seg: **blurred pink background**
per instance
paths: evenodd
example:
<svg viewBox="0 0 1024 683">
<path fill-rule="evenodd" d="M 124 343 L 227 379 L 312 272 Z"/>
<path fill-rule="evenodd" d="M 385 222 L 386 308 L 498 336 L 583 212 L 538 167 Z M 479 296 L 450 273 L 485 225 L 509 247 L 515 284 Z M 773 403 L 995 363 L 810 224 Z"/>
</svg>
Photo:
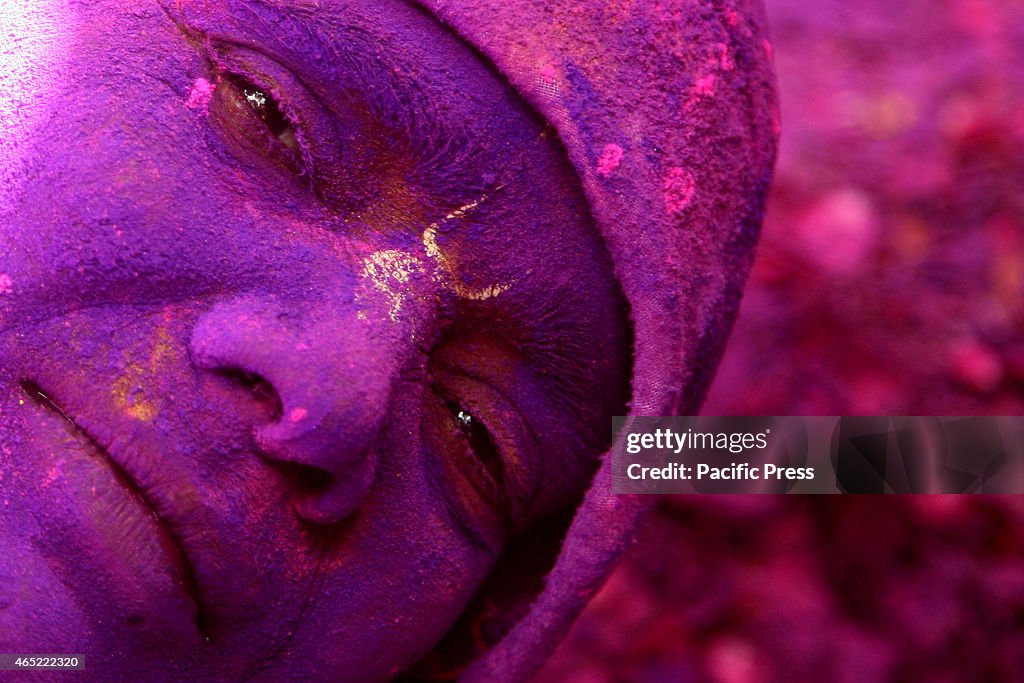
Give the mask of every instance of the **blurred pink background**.
<svg viewBox="0 0 1024 683">
<path fill-rule="evenodd" d="M 724 415 L 1023 414 L 1024 386 L 1024 0 L 767 0 L 782 98 L 783 142 L 759 255 L 732 340 L 704 412 Z M 1024 500 L 1020 497 L 721 497 L 666 498 L 625 561 L 538 678 L 542 682 L 692 681 L 713 683 L 926 681 L 930 683 L 1024 681 Z"/>
</svg>

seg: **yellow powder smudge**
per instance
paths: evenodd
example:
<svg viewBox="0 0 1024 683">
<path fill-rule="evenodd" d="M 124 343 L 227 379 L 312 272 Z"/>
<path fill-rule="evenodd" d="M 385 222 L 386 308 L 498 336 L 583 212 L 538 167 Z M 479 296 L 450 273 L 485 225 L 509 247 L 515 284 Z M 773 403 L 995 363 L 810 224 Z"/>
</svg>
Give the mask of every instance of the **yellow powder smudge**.
<svg viewBox="0 0 1024 683">
<path fill-rule="evenodd" d="M 423 232 L 423 244 L 427 256 L 437 261 L 444 274 L 445 284 L 459 297 L 467 300 L 482 301 L 494 298 L 511 289 L 512 284 L 499 284 L 481 288 L 472 288 L 463 283 L 457 273 L 457 269 L 451 261 L 441 250 L 437 242 L 437 233 L 440 227 L 449 221 L 463 218 L 469 215 L 490 197 L 489 193 L 485 193 L 478 199 L 466 204 L 446 215 L 443 220 L 432 224 Z M 499 190 L 504 186 L 498 186 L 495 190 Z"/>
</svg>

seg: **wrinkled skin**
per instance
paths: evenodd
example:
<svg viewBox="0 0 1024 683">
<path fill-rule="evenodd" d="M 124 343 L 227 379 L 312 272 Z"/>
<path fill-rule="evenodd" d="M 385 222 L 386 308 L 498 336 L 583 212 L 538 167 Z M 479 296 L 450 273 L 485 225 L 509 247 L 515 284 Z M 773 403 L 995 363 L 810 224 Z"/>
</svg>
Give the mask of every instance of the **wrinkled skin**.
<svg viewBox="0 0 1024 683">
<path fill-rule="evenodd" d="M 399 1 L 337 1 L 313 13 L 294 3 L 175 2 L 166 6 L 117 0 L 75 3 L 4 3 L 4 23 L 27 36 L 5 82 L 0 237 L 0 652 L 83 652 L 92 678 L 119 680 L 144 670 L 156 678 L 381 680 L 412 665 L 445 634 L 492 569 L 511 536 L 576 499 L 607 439 L 608 418 L 625 408 L 630 367 L 628 312 L 560 141 L 478 56 L 429 16 Z"/>
</svg>

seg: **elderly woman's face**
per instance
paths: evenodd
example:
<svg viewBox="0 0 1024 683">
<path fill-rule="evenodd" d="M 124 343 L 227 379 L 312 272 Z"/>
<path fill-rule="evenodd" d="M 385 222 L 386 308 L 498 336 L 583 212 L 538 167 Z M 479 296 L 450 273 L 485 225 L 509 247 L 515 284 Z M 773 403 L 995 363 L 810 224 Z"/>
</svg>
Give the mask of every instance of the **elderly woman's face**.
<svg viewBox="0 0 1024 683">
<path fill-rule="evenodd" d="M 5 53 L 0 220 L 0 651 L 88 652 L 93 673 L 158 672 L 231 676 L 314 673 L 363 680 L 387 676 L 415 662 L 447 631 L 492 568 L 509 537 L 580 495 L 608 432 L 608 417 L 624 408 L 630 367 L 626 307 L 559 140 L 479 57 L 430 17 L 399 0 L 331 3 L 170 2 L 164 7 L 124 0 L 87 3 L 4 3 L 5 28 L 21 35 Z"/>
</svg>

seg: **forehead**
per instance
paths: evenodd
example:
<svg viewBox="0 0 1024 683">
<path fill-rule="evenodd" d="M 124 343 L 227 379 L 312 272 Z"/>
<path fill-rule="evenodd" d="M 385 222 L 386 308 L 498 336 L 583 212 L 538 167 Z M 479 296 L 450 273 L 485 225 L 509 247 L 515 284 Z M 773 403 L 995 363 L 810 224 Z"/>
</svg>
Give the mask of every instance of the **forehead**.
<svg viewBox="0 0 1024 683">
<path fill-rule="evenodd" d="M 70 59 L 72 38 L 69 17 L 73 16 L 70 5 L 62 0 L 4 0 L 0 5 L 0 120 L 3 130 L 0 141 L 0 188 L 17 189 L 16 181 L 25 175 L 25 169 L 20 167 L 18 152 L 24 141 L 29 139 L 46 114 L 48 94 L 58 85 L 64 67 Z"/>
<path fill-rule="evenodd" d="M 160 49 L 167 30 L 175 27 L 197 39 L 219 39 L 251 47 L 262 47 L 283 58 L 314 62 L 320 70 L 352 71 L 360 67 L 356 57 L 370 58 L 388 56 L 395 67 L 417 69 L 427 76 L 426 67 L 454 58 L 475 63 L 477 55 L 434 17 L 410 3 L 394 0 L 334 0 L 310 2 L 306 0 L 163 0 L 141 4 L 132 0 L 99 0 L 89 3 L 74 3 L 63 0 L 4 0 L 0 5 L 0 63 L 4 68 L 0 76 L 5 86 L 35 86 L 60 78 L 61 71 L 50 67 L 69 61 L 73 45 L 113 48 L 133 46 L 137 49 L 120 57 L 137 61 L 150 49 Z M 74 63 L 89 56 L 74 52 Z M 11 108 L 9 100 L 2 111 L 7 114 Z"/>
</svg>

